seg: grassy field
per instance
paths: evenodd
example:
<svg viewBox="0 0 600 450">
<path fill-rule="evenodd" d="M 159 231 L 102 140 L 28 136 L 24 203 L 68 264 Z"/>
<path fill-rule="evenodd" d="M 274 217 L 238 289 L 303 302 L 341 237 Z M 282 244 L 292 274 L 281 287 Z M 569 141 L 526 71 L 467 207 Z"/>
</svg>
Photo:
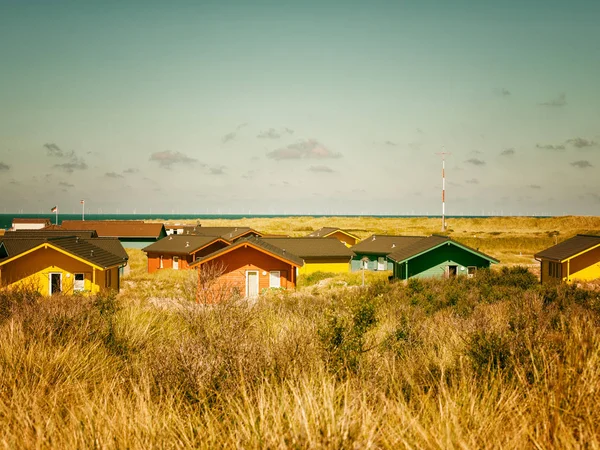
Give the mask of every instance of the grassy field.
<svg viewBox="0 0 600 450">
<path fill-rule="evenodd" d="M 448 229 L 446 234 L 471 247 L 476 248 L 497 258 L 504 264 L 536 264 L 533 255 L 537 252 L 579 233 L 600 233 L 600 217 L 592 216 L 562 216 L 549 218 L 511 217 L 465 218 L 447 220 Z M 202 220 L 202 226 L 248 226 L 267 234 L 280 234 L 292 236 L 304 236 L 317 229 L 327 226 L 335 226 L 349 231 L 361 238 L 365 238 L 372 234 L 429 235 L 441 232 L 441 219 L 413 218 L 328 217 L 319 218 L 308 217 L 296 217 L 292 218 L 256 218 L 233 220 L 222 219 L 216 220 Z M 191 224 L 196 221 L 187 221 Z"/>
<path fill-rule="evenodd" d="M 372 277 L 367 287 L 312 284 L 296 292 L 272 292 L 253 305 L 227 302 L 207 309 L 176 296 L 185 280 L 163 279 L 159 290 L 130 286 L 119 296 L 37 298 L 33 293 L 0 291 L 0 448 L 257 448 L 596 448 L 600 447 L 600 291 L 561 286 L 541 287 L 527 270 L 506 267 L 495 271 L 479 271 L 474 279 L 415 281 L 391 284 Z M 157 304 L 153 299 L 169 293 L 174 298 L 171 304 Z"/>
<path fill-rule="evenodd" d="M 124 289 L 117 297 L 111 295 L 40 298 L 32 292 L 0 291 L 0 448 L 102 448 L 113 449 L 184 448 L 391 448 L 484 448 L 600 448 L 600 286 L 541 286 L 528 268 L 506 265 L 492 271 L 480 270 L 473 279 L 430 280 L 389 283 L 385 274 L 367 273 L 364 288 L 361 274 L 313 275 L 300 279 L 298 291 L 269 291 L 254 304 L 229 302 L 209 307 L 194 304 L 195 272 L 166 270 L 147 275 L 145 256 L 141 250 L 129 250 L 131 273 L 123 279 Z M 526 259 L 545 245 L 577 233 L 599 230 L 597 218 L 560 218 L 556 219 L 478 219 L 449 221 L 451 235 L 462 241 L 478 238 L 481 249 L 495 256 L 520 249 Z M 300 235 L 329 224 L 346 228 L 365 238 L 371 232 L 427 235 L 436 231 L 436 222 L 423 219 L 341 219 L 332 224 L 327 219 L 272 220 L 238 222 L 268 233 Z M 230 225 L 223 220 L 210 225 Z"/>
</svg>

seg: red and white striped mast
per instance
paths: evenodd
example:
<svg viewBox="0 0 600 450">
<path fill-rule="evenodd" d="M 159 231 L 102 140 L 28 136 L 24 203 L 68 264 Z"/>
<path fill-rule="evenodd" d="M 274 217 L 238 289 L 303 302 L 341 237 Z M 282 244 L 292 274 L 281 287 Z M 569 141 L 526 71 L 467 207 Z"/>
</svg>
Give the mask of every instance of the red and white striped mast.
<svg viewBox="0 0 600 450">
<path fill-rule="evenodd" d="M 442 156 L 442 232 L 446 231 L 445 210 L 445 159 L 446 155 L 451 155 L 451 153 L 443 151 L 435 154 Z"/>
</svg>

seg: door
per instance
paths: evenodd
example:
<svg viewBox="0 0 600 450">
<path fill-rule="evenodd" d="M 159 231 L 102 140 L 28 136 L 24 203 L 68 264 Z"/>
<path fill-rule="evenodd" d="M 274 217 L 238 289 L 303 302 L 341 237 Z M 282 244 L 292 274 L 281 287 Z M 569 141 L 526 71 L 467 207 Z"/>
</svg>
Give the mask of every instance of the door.
<svg viewBox="0 0 600 450">
<path fill-rule="evenodd" d="M 60 273 L 50 273 L 49 276 L 49 295 L 51 295 L 59 293 L 62 291 L 62 274 Z"/>
<path fill-rule="evenodd" d="M 385 257 L 379 257 L 377 263 L 377 269 L 378 271 L 382 271 L 387 269 L 387 266 Z"/>
<path fill-rule="evenodd" d="M 448 276 L 449 278 L 456 277 L 457 273 L 457 266 L 455 265 L 449 265 L 448 268 Z"/>
<path fill-rule="evenodd" d="M 258 271 L 247 271 L 246 276 L 246 296 L 249 298 L 254 298 L 258 296 L 259 288 L 259 275 Z"/>
<path fill-rule="evenodd" d="M 177 256 L 173 256 L 173 264 L 172 268 L 176 270 L 180 269 L 179 268 L 179 257 Z"/>
</svg>

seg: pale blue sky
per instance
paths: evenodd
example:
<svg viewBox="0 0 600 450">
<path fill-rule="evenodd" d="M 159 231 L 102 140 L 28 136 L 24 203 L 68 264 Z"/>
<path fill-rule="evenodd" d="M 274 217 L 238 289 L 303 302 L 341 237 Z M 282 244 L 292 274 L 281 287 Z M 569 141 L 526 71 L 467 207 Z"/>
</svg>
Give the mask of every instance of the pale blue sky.
<svg viewBox="0 0 600 450">
<path fill-rule="evenodd" d="M 63 212 L 78 211 L 81 197 L 91 211 L 152 212 L 314 214 L 440 214 L 441 163 L 435 152 L 452 152 L 447 161 L 447 214 L 599 214 L 600 203 L 600 1 L 374 1 L 272 1 L 106 2 L 0 0 L 0 210 L 42 212 L 59 203 Z"/>
</svg>

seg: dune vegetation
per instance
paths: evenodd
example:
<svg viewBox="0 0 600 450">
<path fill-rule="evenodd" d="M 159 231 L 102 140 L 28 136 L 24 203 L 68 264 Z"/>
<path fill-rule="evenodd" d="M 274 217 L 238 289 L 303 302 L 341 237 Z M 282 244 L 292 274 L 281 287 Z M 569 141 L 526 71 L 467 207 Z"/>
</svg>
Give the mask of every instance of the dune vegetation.
<svg viewBox="0 0 600 450">
<path fill-rule="evenodd" d="M 435 234 L 445 234 L 465 244 L 478 249 L 495 257 L 505 264 L 535 265 L 534 254 L 539 251 L 579 233 L 598 233 L 600 229 L 600 216 L 564 216 L 543 218 L 531 217 L 510 217 L 471 218 L 447 218 L 447 232 L 441 233 L 441 218 L 388 218 L 366 217 L 309 217 L 279 218 L 253 218 L 234 220 L 224 219 L 202 220 L 201 224 L 205 226 L 248 226 L 267 234 L 273 234 L 295 236 L 304 236 L 321 227 L 334 226 L 344 229 L 363 239 L 372 234 L 426 235 Z M 191 220 L 186 222 L 191 224 L 197 221 Z"/>
<path fill-rule="evenodd" d="M 600 286 L 541 285 L 528 268 L 509 264 L 478 272 L 474 278 L 388 282 L 386 273 L 366 273 L 364 287 L 361 273 L 330 275 L 317 273 L 300 279 L 297 291 L 268 290 L 254 303 L 230 300 L 213 306 L 194 303 L 195 272 L 166 270 L 147 275 L 145 255 L 139 250 L 129 250 L 131 271 L 124 279 L 120 295 L 40 297 L 32 291 L 0 291 L 0 448 L 441 448 L 600 448 Z M 449 221 L 453 235 L 475 233 L 493 249 L 494 239 L 545 236 L 557 230 L 559 240 L 569 235 L 567 218 L 555 220 L 532 219 L 528 229 L 520 219 L 476 222 Z M 362 235 L 391 232 L 424 234 L 437 231 L 424 219 L 390 222 L 365 230 L 350 222 L 339 225 Z M 327 223 L 297 220 L 286 231 L 266 222 L 247 225 L 269 233 L 304 234 Z M 596 219 L 579 220 L 576 232 L 596 228 Z"/>
</svg>

